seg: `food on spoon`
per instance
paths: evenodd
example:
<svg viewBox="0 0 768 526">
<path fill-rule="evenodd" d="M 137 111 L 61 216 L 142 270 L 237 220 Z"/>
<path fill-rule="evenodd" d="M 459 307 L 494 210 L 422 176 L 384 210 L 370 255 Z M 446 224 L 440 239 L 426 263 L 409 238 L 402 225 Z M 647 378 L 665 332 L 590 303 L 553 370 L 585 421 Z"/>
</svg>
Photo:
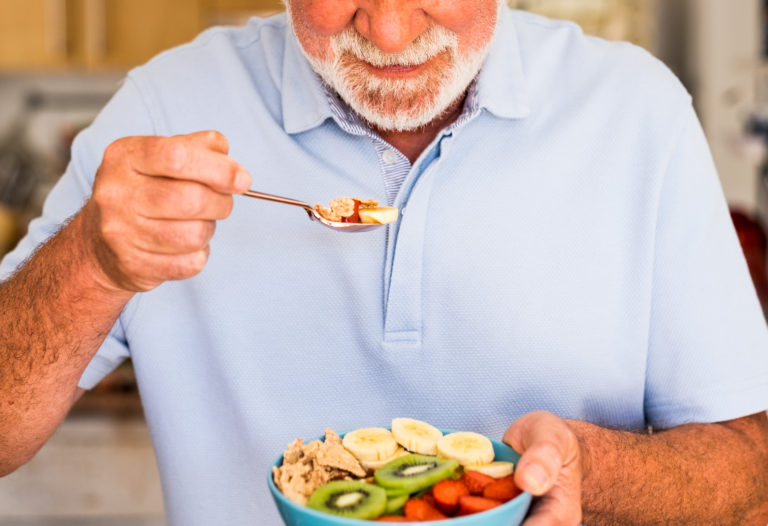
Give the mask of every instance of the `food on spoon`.
<svg viewBox="0 0 768 526">
<path fill-rule="evenodd" d="M 391 207 L 380 207 L 377 200 L 369 199 L 362 199 L 345 197 L 341 197 L 330 201 L 330 207 L 326 207 L 320 204 L 316 204 L 314 208 L 323 218 L 333 222 L 355 223 L 387 224 L 396 221 L 398 217 L 398 212 L 397 208 Z"/>
<path fill-rule="evenodd" d="M 398 217 L 398 212 L 397 208 L 391 207 L 373 207 L 369 208 L 360 208 L 359 213 L 360 223 L 379 224 L 387 224 L 395 222 Z"/>
<path fill-rule="evenodd" d="M 459 463 L 455 460 L 415 454 L 408 454 L 396 459 L 375 471 L 374 476 L 376 483 L 383 487 L 387 488 L 403 490 L 409 493 L 413 493 L 430 487 L 440 480 L 453 476 L 457 471 Z"/>
<path fill-rule="evenodd" d="M 385 512 L 387 501 L 386 494 L 383 488 L 360 481 L 339 481 L 331 481 L 313 492 L 307 503 L 309 508 L 344 517 L 359 519 L 375 519 Z"/>
<path fill-rule="evenodd" d="M 470 466 L 480 464 L 488 464 L 493 461 L 495 455 L 491 441 L 486 437 L 477 433 L 471 432 L 455 432 L 444 435 L 437 441 L 437 450 L 438 456 L 456 460 L 463 466 Z"/>
<path fill-rule="evenodd" d="M 398 450 L 398 444 L 390 431 L 385 428 L 362 428 L 347 433 L 344 437 L 342 443 L 344 447 L 356 457 L 358 461 L 376 461 L 390 458 Z"/>
<path fill-rule="evenodd" d="M 391 431 L 396 441 L 411 452 L 426 455 L 437 455 L 437 441 L 443 437 L 443 433 L 435 427 L 425 422 L 409 418 L 394 418 L 391 424 Z"/>
</svg>

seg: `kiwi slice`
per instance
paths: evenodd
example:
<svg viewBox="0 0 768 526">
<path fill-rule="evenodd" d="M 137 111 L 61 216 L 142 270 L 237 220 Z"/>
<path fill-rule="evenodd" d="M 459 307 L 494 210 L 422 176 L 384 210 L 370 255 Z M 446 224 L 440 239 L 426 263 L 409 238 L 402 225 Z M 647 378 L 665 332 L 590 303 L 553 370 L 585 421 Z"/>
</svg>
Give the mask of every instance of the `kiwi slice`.
<svg viewBox="0 0 768 526">
<path fill-rule="evenodd" d="M 410 496 L 410 494 L 407 490 L 399 488 L 394 488 L 384 487 L 388 499 L 391 499 L 393 497 L 398 497 L 404 495 Z"/>
<path fill-rule="evenodd" d="M 371 519 L 376 518 L 384 512 L 387 504 L 387 496 L 383 488 L 360 481 L 351 481 L 339 480 L 330 482 L 316 489 L 310 497 L 307 503 L 308 507 L 318 511 L 349 518 L 362 519 Z"/>
<path fill-rule="evenodd" d="M 399 495 L 388 498 L 385 509 L 384 514 L 392 514 L 400 512 L 403 510 L 405 504 L 410 497 L 410 494 L 405 494 Z"/>
<path fill-rule="evenodd" d="M 391 461 L 375 471 L 374 476 L 376 483 L 385 488 L 398 489 L 411 493 L 430 487 L 440 480 L 453 476 L 459 466 L 459 461 L 452 459 L 447 459 L 416 454 L 407 454 Z"/>
</svg>

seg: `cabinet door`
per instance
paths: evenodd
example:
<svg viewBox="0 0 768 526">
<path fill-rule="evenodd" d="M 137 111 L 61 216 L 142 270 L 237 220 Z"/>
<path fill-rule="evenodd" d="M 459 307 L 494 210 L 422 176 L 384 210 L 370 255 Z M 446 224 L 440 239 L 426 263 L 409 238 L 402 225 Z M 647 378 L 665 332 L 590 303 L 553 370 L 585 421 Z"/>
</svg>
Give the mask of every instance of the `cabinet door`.
<svg viewBox="0 0 768 526">
<path fill-rule="evenodd" d="M 204 28 L 202 0 L 83 0 L 83 48 L 81 52 L 88 68 L 124 68 L 139 65 L 161 51 L 193 39 Z"/>
<path fill-rule="evenodd" d="M 207 0 L 210 9 L 220 12 L 233 11 L 267 12 L 274 11 L 279 11 L 284 9 L 281 0 Z"/>
<path fill-rule="evenodd" d="M 65 66 L 68 56 L 68 19 L 67 0 L 0 0 L 0 69 L 35 69 Z"/>
</svg>

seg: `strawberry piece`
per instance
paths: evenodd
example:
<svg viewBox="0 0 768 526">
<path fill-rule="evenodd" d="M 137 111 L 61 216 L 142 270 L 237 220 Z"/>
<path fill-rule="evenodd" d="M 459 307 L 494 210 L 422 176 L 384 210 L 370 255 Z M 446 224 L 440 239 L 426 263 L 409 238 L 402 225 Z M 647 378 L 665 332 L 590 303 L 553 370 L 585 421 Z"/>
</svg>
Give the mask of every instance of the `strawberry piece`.
<svg viewBox="0 0 768 526">
<path fill-rule="evenodd" d="M 354 210 L 352 215 L 347 218 L 347 222 L 352 223 L 360 223 L 359 209 L 360 205 L 360 201 L 356 199 L 354 199 Z"/>
<path fill-rule="evenodd" d="M 421 498 L 431 506 L 436 508 L 436 503 L 433 495 L 431 491 L 421 495 Z"/>
<path fill-rule="evenodd" d="M 509 475 L 495 480 L 486 486 L 483 491 L 483 496 L 489 498 L 505 502 L 510 500 L 523 492 L 515 485 L 513 475 Z"/>
<path fill-rule="evenodd" d="M 420 498 L 410 498 L 406 503 L 404 507 L 404 516 L 410 520 L 421 521 L 426 521 L 446 519 L 449 518 L 424 500 Z"/>
<path fill-rule="evenodd" d="M 412 522 L 412 520 L 407 518 L 403 516 L 393 515 L 383 515 L 374 520 L 380 522 L 388 522 L 392 523 L 401 522 Z"/>
<path fill-rule="evenodd" d="M 467 487 L 471 495 L 482 495 L 485 487 L 497 479 L 483 473 L 469 470 L 464 472 L 461 479 Z"/>
<path fill-rule="evenodd" d="M 445 479 L 438 482 L 433 486 L 432 491 L 435 502 L 435 507 L 442 512 L 450 515 L 458 509 L 458 503 L 461 496 L 469 495 L 469 490 L 465 484 L 460 480 Z"/>
<path fill-rule="evenodd" d="M 459 515 L 466 515 L 485 511 L 494 508 L 503 504 L 501 501 L 473 495 L 459 497 Z"/>
</svg>

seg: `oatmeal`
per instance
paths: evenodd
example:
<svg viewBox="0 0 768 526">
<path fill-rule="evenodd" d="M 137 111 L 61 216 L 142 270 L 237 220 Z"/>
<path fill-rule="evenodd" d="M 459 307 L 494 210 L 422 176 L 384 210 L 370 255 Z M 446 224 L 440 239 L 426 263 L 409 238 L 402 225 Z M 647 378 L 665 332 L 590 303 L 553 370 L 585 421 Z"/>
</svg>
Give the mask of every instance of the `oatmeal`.
<svg viewBox="0 0 768 526">
<path fill-rule="evenodd" d="M 282 466 L 273 468 L 273 477 L 275 484 L 287 498 L 301 505 L 305 505 L 310 495 L 318 488 L 333 480 L 349 480 L 366 476 L 366 471 L 355 457 L 343 447 L 341 438 L 332 429 L 326 429 L 324 441 L 316 440 L 304 444 L 300 437 L 290 444 L 284 454 Z"/>
</svg>

